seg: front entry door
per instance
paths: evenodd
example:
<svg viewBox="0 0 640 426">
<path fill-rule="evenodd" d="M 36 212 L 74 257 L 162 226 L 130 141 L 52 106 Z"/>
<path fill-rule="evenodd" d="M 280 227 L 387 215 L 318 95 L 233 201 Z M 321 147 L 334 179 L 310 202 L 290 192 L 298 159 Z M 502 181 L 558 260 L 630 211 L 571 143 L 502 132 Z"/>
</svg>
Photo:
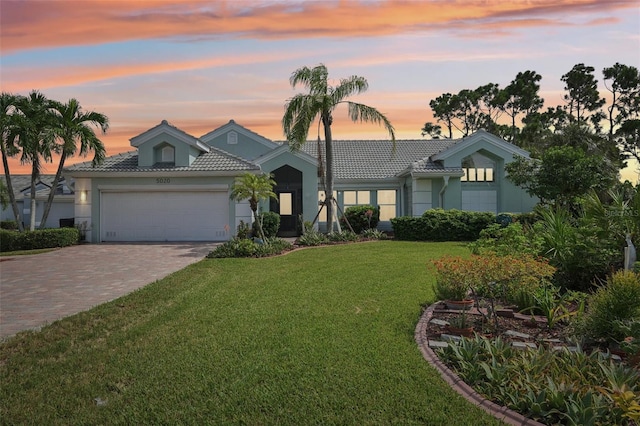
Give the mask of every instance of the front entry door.
<svg viewBox="0 0 640 426">
<path fill-rule="evenodd" d="M 280 227 L 278 232 L 278 236 L 283 237 L 299 236 L 299 218 L 302 214 L 302 174 L 299 170 L 287 165 L 275 170 L 273 173 L 276 184 L 274 191 L 278 197 L 278 201 L 272 199 L 270 203 L 270 211 L 280 214 Z"/>
</svg>

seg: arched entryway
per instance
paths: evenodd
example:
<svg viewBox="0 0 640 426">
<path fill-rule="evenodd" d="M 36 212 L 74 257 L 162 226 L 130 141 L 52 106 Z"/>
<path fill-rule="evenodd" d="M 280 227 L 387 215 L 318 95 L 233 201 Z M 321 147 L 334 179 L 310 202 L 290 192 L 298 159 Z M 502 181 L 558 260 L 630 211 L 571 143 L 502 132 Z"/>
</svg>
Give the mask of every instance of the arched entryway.
<svg viewBox="0 0 640 426">
<path fill-rule="evenodd" d="M 275 212 L 280 214 L 281 220 L 278 236 L 284 237 L 299 236 L 299 226 L 298 221 L 303 212 L 302 205 L 302 172 L 286 164 L 272 172 L 276 185 L 273 190 L 277 195 L 279 201 L 271 200 L 270 205 L 270 211 Z"/>
</svg>

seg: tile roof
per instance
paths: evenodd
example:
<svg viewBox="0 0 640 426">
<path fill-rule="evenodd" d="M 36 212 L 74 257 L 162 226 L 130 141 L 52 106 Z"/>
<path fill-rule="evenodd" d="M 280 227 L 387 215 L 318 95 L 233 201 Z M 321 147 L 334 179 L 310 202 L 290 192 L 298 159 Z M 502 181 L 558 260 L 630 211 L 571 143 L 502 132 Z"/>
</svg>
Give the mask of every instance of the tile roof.
<svg viewBox="0 0 640 426">
<path fill-rule="evenodd" d="M 334 158 L 334 175 L 336 179 L 383 179 L 392 178 L 409 167 L 413 166 L 414 170 L 423 172 L 434 171 L 445 171 L 444 167 L 429 160 L 430 157 L 454 145 L 460 140 L 445 139 L 435 140 L 419 139 L 415 140 L 397 140 L 394 153 L 391 140 L 333 140 Z M 302 146 L 301 150 L 317 158 L 317 142 L 309 141 Z M 324 140 L 320 144 L 324 159 Z"/>
<path fill-rule="evenodd" d="M 11 174 L 11 180 L 14 194 L 17 199 L 22 200 L 24 192 L 27 192 L 30 197 L 31 178 L 31 174 Z M 36 191 L 36 197 L 39 198 L 48 196 L 55 177 L 55 174 L 44 174 L 39 176 L 37 183 L 41 183 L 45 185 L 45 187 Z M 68 183 L 66 181 L 63 175 L 58 183 L 59 187 Z M 6 178 L 3 174 L 0 178 L 6 186 Z M 55 196 L 63 195 L 60 191 Z"/>
<path fill-rule="evenodd" d="M 76 164 L 65 168 L 70 172 L 78 171 L 91 172 L 146 172 L 169 171 L 176 172 L 209 171 L 213 172 L 228 171 L 259 170 L 258 166 L 248 161 L 241 158 L 212 147 L 210 152 L 202 154 L 196 158 L 190 166 L 175 166 L 171 163 L 157 163 L 150 167 L 138 167 L 138 155 L 137 151 L 131 151 L 107 157 L 101 165 L 93 167 L 90 161 Z"/>
</svg>

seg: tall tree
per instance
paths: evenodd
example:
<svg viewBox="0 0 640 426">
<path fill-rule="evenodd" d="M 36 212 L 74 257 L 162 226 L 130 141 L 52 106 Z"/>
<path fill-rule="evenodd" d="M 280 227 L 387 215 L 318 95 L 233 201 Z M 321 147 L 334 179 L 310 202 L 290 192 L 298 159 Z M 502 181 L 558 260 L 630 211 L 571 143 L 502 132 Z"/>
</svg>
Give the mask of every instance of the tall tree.
<svg viewBox="0 0 640 426">
<path fill-rule="evenodd" d="M 456 127 L 454 123 L 455 115 L 458 108 L 458 96 L 450 93 L 445 93 L 430 101 L 429 105 L 433 112 L 433 114 L 437 121 L 443 123 L 447 130 L 448 135 L 447 136 L 450 140 L 453 136 L 453 128 Z M 423 130 L 424 133 L 430 134 L 432 130 L 439 128 L 440 126 L 429 123 L 425 123 Z"/>
<path fill-rule="evenodd" d="M 293 72 L 290 78 L 290 83 L 294 89 L 299 83 L 308 89 L 308 93 L 296 95 L 287 101 L 282 123 L 284 133 L 292 149 L 298 149 L 306 142 L 311 125 L 318 118 L 324 129 L 325 143 L 326 178 L 324 203 L 327 208 L 327 218 L 328 232 L 333 233 L 333 209 L 334 205 L 333 188 L 333 140 L 332 135 L 333 111 L 341 104 L 347 104 L 350 119 L 354 122 L 371 122 L 383 125 L 388 132 L 395 146 L 395 131 L 387 117 L 376 109 L 363 104 L 345 100 L 352 95 L 362 93 L 368 89 L 368 83 L 366 79 L 355 75 L 340 80 L 336 86 L 330 86 L 328 79 L 328 71 L 325 65 L 321 64 L 313 68 L 303 67 Z"/>
<path fill-rule="evenodd" d="M 607 107 L 609 127 L 609 138 L 613 139 L 616 127 L 621 125 L 625 120 L 638 118 L 640 111 L 640 71 L 635 67 L 617 63 L 610 67 L 604 68 L 603 72 L 605 87 L 611 92 L 612 96 L 611 104 Z"/>
<path fill-rule="evenodd" d="M 86 156 L 91 150 L 94 154 L 92 161 L 93 166 L 99 164 L 105 159 L 105 147 L 93 130 L 92 126 L 99 128 L 103 135 L 109 128 L 109 119 L 103 114 L 91 111 L 87 112 L 83 111 L 77 99 L 71 99 L 65 104 L 57 102 L 53 104 L 56 117 L 52 131 L 59 143 L 53 149 L 61 156 L 43 214 L 40 227 L 44 228 L 52 205 L 57 186 L 60 180 L 66 159 L 73 156 L 78 150 L 79 142 L 79 155 Z"/>
<path fill-rule="evenodd" d="M 522 114 L 526 116 L 537 112 L 542 106 L 544 101 L 538 94 L 542 77 L 534 71 L 529 70 L 524 72 L 519 72 L 511 83 L 503 89 L 499 96 L 502 103 L 502 108 L 511 119 L 511 134 L 509 140 L 515 144 L 518 132 L 516 124 L 517 117 Z"/>
<path fill-rule="evenodd" d="M 597 80 L 593 74 L 595 69 L 590 66 L 585 66 L 582 62 L 575 65 L 570 71 L 563 75 L 561 79 L 565 84 L 566 93 L 563 98 L 566 103 L 566 108 L 570 117 L 575 120 L 589 122 L 596 130 L 600 131 L 600 121 L 605 117 L 601 109 L 605 103 L 605 99 L 600 97 L 597 85 Z"/>
<path fill-rule="evenodd" d="M 8 158 L 17 155 L 19 151 L 14 143 L 14 139 L 12 135 L 12 128 L 14 119 L 13 115 L 20 97 L 9 93 L 3 92 L 0 96 L 0 149 L 5 176 L 7 190 L 9 201 L 12 207 L 13 212 L 20 231 L 24 230 L 23 222 L 16 201 L 9 168 Z"/>
<path fill-rule="evenodd" d="M 273 188 L 276 184 L 273 178 L 270 174 L 264 174 L 258 175 L 250 173 L 246 173 L 235 179 L 231 189 L 231 199 L 239 201 L 242 200 L 248 200 L 261 238 L 265 244 L 267 241 L 257 212 L 259 201 L 270 198 L 277 199 L 277 195 L 273 192 Z"/>
<path fill-rule="evenodd" d="M 625 119 L 615 133 L 615 141 L 620 147 L 623 154 L 635 158 L 640 164 L 640 119 Z"/>
<path fill-rule="evenodd" d="M 27 97 L 18 99 L 16 112 L 11 116 L 14 121 L 10 134 L 11 140 L 16 140 L 21 152 L 21 164 L 31 164 L 30 218 L 30 230 L 35 230 L 36 208 L 36 185 L 41 173 L 42 161 L 50 161 L 52 156 L 54 141 L 53 129 L 56 118 L 52 111 L 54 102 L 46 98 L 41 92 L 33 90 Z"/>
</svg>

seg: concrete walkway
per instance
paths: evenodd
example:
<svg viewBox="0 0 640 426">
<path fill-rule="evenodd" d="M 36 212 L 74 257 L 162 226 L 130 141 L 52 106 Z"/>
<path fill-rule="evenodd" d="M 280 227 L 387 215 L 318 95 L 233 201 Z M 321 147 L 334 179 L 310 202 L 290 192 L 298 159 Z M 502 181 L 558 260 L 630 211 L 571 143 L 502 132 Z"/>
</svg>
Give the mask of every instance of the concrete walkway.
<svg viewBox="0 0 640 426">
<path fill-rule="evenodd" d="M 120 297 L 202 259 L 215 247 L 216 243 L 132 243 L 128 244 L 91 244 L 69 247 L 42 254 L 10 257 L 0 257 L 0 338 L 11 336 L 22 330 L 35 329 L 61 318 L 89 309 L 94 306 Z"/>
</svg>

